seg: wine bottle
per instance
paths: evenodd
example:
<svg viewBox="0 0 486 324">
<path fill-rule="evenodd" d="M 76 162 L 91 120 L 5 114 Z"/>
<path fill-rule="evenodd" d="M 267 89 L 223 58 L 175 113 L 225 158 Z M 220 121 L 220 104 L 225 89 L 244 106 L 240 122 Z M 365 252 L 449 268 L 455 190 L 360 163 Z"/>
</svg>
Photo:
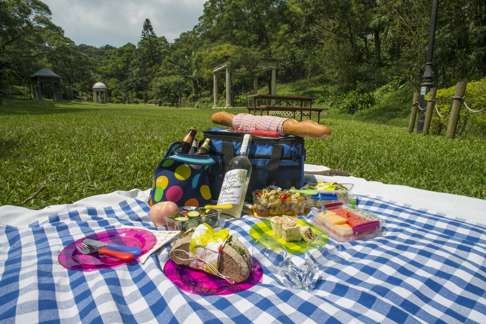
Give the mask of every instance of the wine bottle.
<svg viewBox="0 0 486 324">
<path fill-rule="evenodd" d="M 203 143 L 199 148 L 196 153 L 198 155 L 205 155 L 209 153 L 210 139 L 208 138 L 206 138 Z"/>
<path fill-rule="evenodd" d="M 192 128 L 188 132 L 183 139 L 182 143 L 182 147 L 180 153 L 185 154 L 189 153 L 191 148 L 192 143 L 196 135 L 197 131 L 196 129 Z"/>
<path fill-rule="evenodd" d="M 251 139 L 251 135 L 245 133 L 240 150 L 238 155 L 231 160 L 228 167 L 228 170 L 225 175 L 218 200 L 218 204 L 233 204 L 232 208 L 223 212 L 223 213 L 233 217 L 240 217 L 243 207 L 252 171 L 252 164 L 248 158 L 249 144 Z"/>
</svg>

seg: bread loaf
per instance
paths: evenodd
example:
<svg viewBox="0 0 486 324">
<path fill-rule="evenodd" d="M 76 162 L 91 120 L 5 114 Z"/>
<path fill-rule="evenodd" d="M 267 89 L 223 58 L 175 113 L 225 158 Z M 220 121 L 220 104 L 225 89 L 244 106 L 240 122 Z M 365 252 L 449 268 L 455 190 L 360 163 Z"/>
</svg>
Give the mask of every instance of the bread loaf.
<svg viewBox="0 0 486 324">
<path fill-rule="evenodd" d="M 311 120 L 298 121 L 294 119 L 284 119 L 282 127 L 283 129 L 283 133 L 287 135 L 292 135 L 304 137 L 324 138 L 331 134 L 331 129 L 328 127 Z M 230 127 L 233 127 L 233 119 L 235 115 L 227 112 L 216 112 L 211 115 L 211 119 L 214 123 Z M 263 119 L 267 116 L 254 116 L 257 118 L 261 118 Z"/>
<path fill-rule="evenodd" d="M 249 252 L 246 248 L 235 236 L 229 235 L 227 239 L 223 243 L 216 246 L 216 248 L 208 246 L 198 246 L 198 252 L 194 253 L 190 248 L 192 237 L 195 231 L 189 231 L 173 243 L 170 253 L 170 259 L 177 264 L 192 267 L 212 274 L 232 282 L 239 283 L 245 281 L 249 277 L 252 267 L 251 256 Z M 206 256 L 208 261 L 204 260 Z"/>
</svg>

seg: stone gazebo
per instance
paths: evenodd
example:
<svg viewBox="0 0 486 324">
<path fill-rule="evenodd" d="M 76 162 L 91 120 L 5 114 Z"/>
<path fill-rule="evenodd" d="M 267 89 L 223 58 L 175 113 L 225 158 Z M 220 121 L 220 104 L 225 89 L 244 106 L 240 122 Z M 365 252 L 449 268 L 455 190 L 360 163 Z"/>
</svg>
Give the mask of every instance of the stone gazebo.
<svg viewBox="0 0 486 324">
<path fill-rule="evenodd" d="M 107 86 L 102 82 L 96 82 L 93 86 L 92 88 L 93 92 L 93 101 L 96 102 L 105 103 L 107 100 Z"/>
<path fill-rule="evenodd" d="M 61 98 L 61 93 L 60 89 L 61 77 L 51 70 L 52 69 L 44 68 L 31 75 L 31 90 L 33 98 L 37 100 L 41 100 L 45 97 L 50 98 L 57 100 Z"/>
</svg>

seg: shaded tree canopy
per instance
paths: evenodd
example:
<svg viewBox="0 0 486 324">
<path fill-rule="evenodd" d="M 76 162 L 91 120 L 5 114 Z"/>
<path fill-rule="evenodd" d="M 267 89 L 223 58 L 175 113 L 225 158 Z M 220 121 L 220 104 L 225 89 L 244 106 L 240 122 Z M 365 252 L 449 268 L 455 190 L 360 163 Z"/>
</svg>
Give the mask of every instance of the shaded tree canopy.
<svg viewBox="0 0 486 324">
<path fill-rule="evenodd" d="M 100 79 L 107 84 L 113 101 L 124 102 L 142 101 L 147 102 L 180 103 L 182 99 L 192 102 L 208 98 L 211 87 L 211 69 L 217 64 L 228 61 L 234 66 L 242 68 L 233 86 L 237 92 L 242 94 L 252 89 L 252 75 L 259 63 L 271 60 L 278 62 L 278 76 L 280 83 L 306 79 L 318 84 L 329 84 L 337 93 L 370 91 L 391 81 L 402 83 L 417 84 L 424 63 L 431 8 L 430 0 L 213 0 L 206 1 L 201 17 L 192 30 L 183 33 L 171 43 L 162 35 L 158 35 L 149 19 L 144 20 L 140 39 L 137 44 L 128 43 L 117 48 L 108 45 L 98 48 L 83 44 L 77 45 L 65 35 L 61 28 L 52 23 L 49 7 L 39 0 L 1 0 L 0 5 L 0 89 L 4 93 L 15 93 L 16 87 L 26 85 L 30 74 L 42 67 L 50 67 L 63 77 L 64 97 L 69 98 L 89 98 L 91 84 Z M 461 78 L 478 79 L 486 74 L 486 2 L 481 0 L 440 1 L 434 58 L 437 81 L 440 86 L 449 86 Z"/>
</svg>

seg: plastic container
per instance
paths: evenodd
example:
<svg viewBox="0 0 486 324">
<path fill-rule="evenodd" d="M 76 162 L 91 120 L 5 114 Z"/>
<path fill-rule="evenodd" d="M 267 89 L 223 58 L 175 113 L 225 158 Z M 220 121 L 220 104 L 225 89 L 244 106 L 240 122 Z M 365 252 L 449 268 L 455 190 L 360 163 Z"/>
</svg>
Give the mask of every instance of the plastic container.
<svg viewBox="0 0 486 324">
<path fill-rule="evenodd" d="M 219 226 L 220 218 L 220 211 L 212 209 L 207 210 L 207 208 L 204 212 L 204 213 L 202 216 L 202 222 L 207 224 L 214 228 Z"/>
<path fill-rule="evenodd" d="M 167 230 L 176 230 L 185 231 L 191 228 L 194 228 L 203 223 L 207 223 L 212 227 L 219 227 L 220 213 L 218 210 L 201 208 L 189 206 L 186 206 L 181 208 L 178 214 L 172 217 L 168 218 L 167 223 Z"/>
<path fill-rule="evenodd" d="M 357 239 L 367 239 L 377 236 L 381 231 L 381 221 L 376 217 L 368 213 L 355 209 L 345 207 L 341 204 L 337 204 L 334 206 L 326 209 L 318 213 L 314 218 L 313 222 L 322 229 L 326 230 L 331 237 L 339 241 L 347 241 Z"/>
<path fill-rule="evenodd" d="M 311 195 L 311 207 L 316 207 L 322 210 L 328 205 L 337 202 L 341 202 L 345 205 L 348 201 L 348 193 L 350 189 L 347 185 L 337 183 L 329 182 L 318 182 L 318 183 L 311 185 L 306 186 L 302 189 L 307 191 L 312 192 L 311 190 L 315 190 L 315 193 Z"/>
<path fill-rule="evenodd" d="M 301 193 L 282 189 L 278 187 L 269 187 L 264 189 L 253 191 L 253 201 L 254 203 L 252 207 L 253 215 L 261 217 L 280 216 L 284 215 L 291 216 L 305 215 L 309 210 L 309 198 L 305 195 Z"/>
<path fill-rule="evenodd" d="M 316 207 L 322 210 L 326 208 L 329 204 L 332 204 L 338 202 L 347 203 L 348 199 L 348 195 L 347 191 L 341 190 L 337 190 L 339 191 L 327 192 L 320 192 L 315 195 L 312 195 L 310 198 L 311 203 L 311 207 Z"/>
<path fill-rule="evenodd" d="M 178 215 L 171 217 L 170 216 L 167 220 L 167 229 L 169 230 L 173 230 L 184 231 L 188 229 L 188 218 L 180 215 L 179 213 Z"/>
</svg>

